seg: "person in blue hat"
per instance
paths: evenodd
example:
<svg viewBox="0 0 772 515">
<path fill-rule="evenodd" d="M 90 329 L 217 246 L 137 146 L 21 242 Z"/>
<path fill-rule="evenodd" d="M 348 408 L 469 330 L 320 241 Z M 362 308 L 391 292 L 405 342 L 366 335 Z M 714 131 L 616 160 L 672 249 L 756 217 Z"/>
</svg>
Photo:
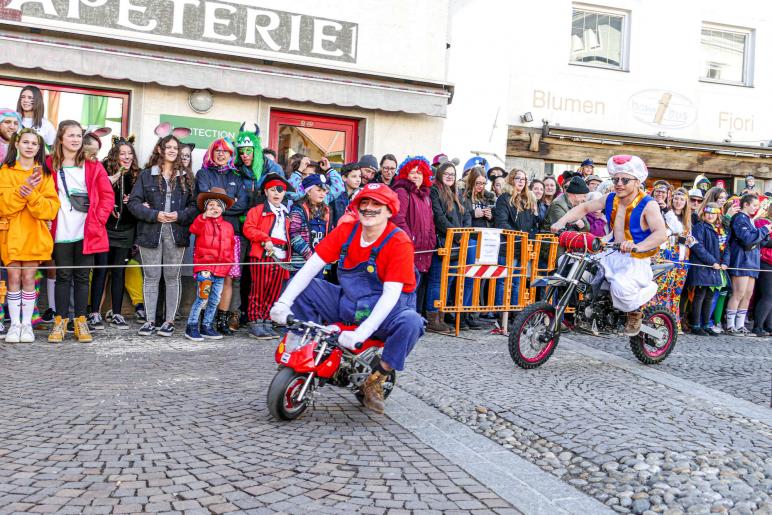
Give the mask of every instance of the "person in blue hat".
<svg viewBox="0 0 772 515">
<path fill-rule="evenodd" d="M 312 256 L 317 245 L 331 230 L 333 226 L 333 219 L 331 210 L 325 201 L 329 191 L 329 178 L 323 174 L 310 174 L 303 179 L 302 186 L 304 193 L 303 197 L 293 205 L 290 211 L 290 225 L 289 234 L 293 257 L 293 262 L 297 261 L 301 266 Z"/>
<path fill-rule="evenodd" d="M 581 164 L 578 170 L 582 175 L 582 177 L 586 179 L 589 176 L 594 174 L 594 161 L 590 158 L 586 158 Z"/>
<path fill-rule="evenodd" d="M 483 167 L 486 175 L 490 169 L 490 166 L 488 162 L 484 157 L 476 156 L 471 158 L 464 164 L 463 171 L 463 175 L 467 175 L 468 171 L 477 166 Z"/>
</svg>

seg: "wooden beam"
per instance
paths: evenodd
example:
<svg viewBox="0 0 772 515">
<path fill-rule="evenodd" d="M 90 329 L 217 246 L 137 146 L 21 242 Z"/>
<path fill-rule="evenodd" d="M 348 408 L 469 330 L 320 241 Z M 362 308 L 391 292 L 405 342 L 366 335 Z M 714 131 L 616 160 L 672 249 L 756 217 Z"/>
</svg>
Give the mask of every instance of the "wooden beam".
<svg viewBox="0 0 772 515">
<path fill-rule="evenodd" d="M 516 157 L 578 163 L 589 157 L 597 163 L 604 163 L 612 156 L 618 154 L 633 154 L 639 156 L 649 167 L 714 175 L 723 175 L 744 176 L 750 174 L 763 179 L 772 179 L 772 159 L 738 157 L 718 155 L 711 151 L 701 151 L 664 148 L 633 144 L 615 145 L 576 141 L 551 137 L 541 138 L 537 152 L 530 151 L 531 141 L 520 140 L 521 136 L 516 139 L 509 137 L 506 153 L 508 157 Z M 510 129 L 510 135 L 514 130 Z"/>
</svg>

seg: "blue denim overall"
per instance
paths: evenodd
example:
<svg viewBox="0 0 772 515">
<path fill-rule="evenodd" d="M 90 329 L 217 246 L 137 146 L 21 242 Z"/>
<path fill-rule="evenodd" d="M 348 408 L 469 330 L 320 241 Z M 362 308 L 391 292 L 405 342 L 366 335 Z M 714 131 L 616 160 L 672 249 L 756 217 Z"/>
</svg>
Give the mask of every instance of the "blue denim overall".
<svg viewBox="0 0 772 515">
<path fill-rule="evenodd" d="M 372 249 L 368 260 L 350 268 L 344 266 L 345 258 L 352 240 L 360 224 L 356 224 L 342 248 L 338 264 L 338 274 L 339 286 L 319 279 L 314 279 L 295 301 L 292 308 L 293 313 L 300 319 L 315 322 L 359 324 L 369 316 L 383 292 L 383 284 L 378 277 L 376 258 L 383 247 L 400 229 L 396 228 L 386 236 L 380 245 Z M 416 294 L 403 292 L 393 309 L 372 337 L 384 341 L 383 360 L 396 370 L 403 370 L 405 359 L 424 332 L 424 320 L 415 310 Z"/>
</svg>

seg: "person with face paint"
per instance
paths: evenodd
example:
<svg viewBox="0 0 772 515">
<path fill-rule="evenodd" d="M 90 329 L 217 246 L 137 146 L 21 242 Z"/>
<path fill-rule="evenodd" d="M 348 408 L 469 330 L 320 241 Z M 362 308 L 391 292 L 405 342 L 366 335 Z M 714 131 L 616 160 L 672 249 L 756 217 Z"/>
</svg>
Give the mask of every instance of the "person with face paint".
<svg viewBox="0 0 772 515">
<path fill-rule="evenodd" d="M 254 131 L 245 130 L 245 124 L 242 124 L 240 131 L 236 138 L 237 155 L 235 163 L 239 174 L 242 177 L 248 197 L 247 210 L 251 209 L 264 201 L 262 197 L 263 190 L 259 187 L 264 171 L 264 160 L 262 150 L 262 144 L 259 127 L 254 123 Z M 242 217 L 242 224 L 246 214 L 246 212 Z"/>
<path fill-rule="evenodd" d="M 21 91 L 17 103 L 17 112 L 21 115 L 22 119 L 21 126 L 25 128 L 32 128 L 43 137 L 46 145 L 50 147 L 53 146 L 57 133 L 57 130 L 49 120 L 45 118 L 44 113 L 45 108 L 43 96 L 41 91 L 37 86 L 27 85 Z"/>
<path fill-rule="evenodd" d="M 195 143 L 181 143 L 180 150 L 180 159 L 181 165 L 183 172 L 193 177 L 192 156 L 192 152 L 195 148 Z"/>
<path fill-rule="evenodd" d="M 316 252 L 295 276 L 271 310 L 271 318 L 278 324 L 286 324 L 289 314 L 306 321 L 332 323 L 359 324 L 355 330 L 342 332 L 338 339 L 341 346 L 349 349 L 371 337 L 385 341 L 382 356 L 362 385 L 363 401 L 365 406 L 379 413 L 384 411 L 383 384 L 393 370 L 403 370 L 407 356 L 424 333 L 424 320 L 416 311 L 416 282 L 413 245 L 408 236 L 388 219 L 400 209 L 396 193 L 383 183 L 367 184 L 352 200 L 352 208 L 358 215 L 358 220 L 342 223 L 316 247 Z M 323 268 L 334 261 L 338 261 L 338 286 L 316 278 Z"/>
<path fill-rule="evenodd" d="M 304 262 L 311 258 L 316 247 L 331 230 L 333 226 L 331 210 L 325 203 L 325 198 L 329 192 L 327 177 L 321 174 L 313 174 L 303 178 L 304 197 L 293 205 L 290 211 L 290 243 L 297 262 Z"/>
<path fill-rule="evenodd" d="M 233 225 L 223 220 L 222 213 L 235 202 L 221 188 L 213 187 L 210 191 L 199 193 L 197 200 L 198 209 L 203 213 L 197 216 L 190 227 L 190 233 L 196 236 L 194 248 L 193 271 L 196 282 L 196 297 L 190 310 L 184 337 L 193 341 L 202 341 L 206 339 L 222 339 L 223 337 L 213 326 L 215 314 L 225 280 L 237 258 L 232 242 L 234 237 Z M 199 320 L 202 309 L 204 312 L 203 319 Z"/>
<path fill-rule="evenodd" d="M 264 176 L 262 188 L 266 200 L 249 211 L 244 226 L 244 235 L 250 240 L 250 264 L 252 281 L 248 304 L 249 336 L 258 339 L 269 339 L 279 336 L 273 329 L 269 315 L 270 309 L 278 299 L 285 283 L 289 276 L 289 272 L 278 265 L 277 261 L 290 262 L 292 249 L 289 244 L 290 224 L 288 208 L 283 204 L 285 194 L 291 186 L 282 174 L 270 173 Z"/>
<path fill-rule="evenodd" d="M 8 343 L 31 343 L 35 339 L 32 327 L 32 318 L 37 296 L 35 285 L 36 268 L 42 262 L 50 259 L 53 249 L 53 240 L 47 224 L 56 217 L 60 204 L 50 169 L 45 162 L 45 145 L 41 136 L 31 129 L 24 129 L 12 137 L 10 149 L 0 169 L 0 257 L 7 268 L 8 278 L 7 300 L 11 324 L 6 337 Z M 0 334 L 5 335 L 3 326 Z"/>
<path fill-rule="evenodd" d="M 614 191 L 598 199 L 582 203 L 572 208 L 549 228 L 555 233 L 565 228 L 566 224 L 578 220 L 590 212 L 602 210 L 606 213 L 612 235 L 612 240 L 620 243 L 620 252 L 610 251 L 603 255 L 600 261 L 609 284 L 612 301 L 615 308 L 628 314 L 625 335 L 634 336 L 639 333 L 643 317 L 641 307 L 655 296 L 658 284 L 654 283 L 650 257 L 656 254 L 667 238 L 667 229 L 658 204 L 653 198 L 645 194 L 641 189 L 648 175 L 648 168 L 638 156 L 618 155 L 610 158 L 606 166 L 614 184 Z M 582 180 L 575 178 L 570 182 Z"/>
<path fill-rule="evenodd" d="M 18 132 L 21 125 L 21 116 L 18 112 L 5 108 L 0 108 L 0 162 L 4 161 L 7 154 L 10 142 L 14 135 Z"/>
</svg>

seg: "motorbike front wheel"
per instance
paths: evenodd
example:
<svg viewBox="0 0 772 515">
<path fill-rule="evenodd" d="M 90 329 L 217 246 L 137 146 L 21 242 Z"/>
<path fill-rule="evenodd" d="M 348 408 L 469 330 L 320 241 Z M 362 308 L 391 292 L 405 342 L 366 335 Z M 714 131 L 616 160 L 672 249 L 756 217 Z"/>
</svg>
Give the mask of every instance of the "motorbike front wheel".
<svg viewBox="0 0 772 515">
<path fill-rule="evenodd" d="M 659 339 L 647 334 L 641 332 L 637 335 L 630 338 L 631 351 L 640 362 L 647 365 L 660 363 L 671 353 L 675 346 L 677 338 L 677 331 L 675 318 L 671 312 L 665 309 L 659 308 L 645 310 L 644 314 L 643 323 L 661 332 L 663 336 Z"/>
<path fill-rule="evenodd" d="M 530 305 L 523 309 L 513 321 L 509 337 L 509 343 L 508 347 L 510 355 L 515 364 L 524 369 L 532 369 L 540 366 L 548 360 L 554 351 L 559 339 L 559 333 L 550 336 L 546 336 L 552 325 L 555 317 L 555 309 L 550 303 L 541 301 Z"/>
<path fill-rule="evenodd" d="M 302 374 L 296 373 L 292 368 L 281 368 L 274 377 L 269 387 L 267 397 L 267 402 L 269 411 L 272 417 L 277 420 L 294 420 L 303 414 L 308 407 L 311 392 L 307 390 L 304 399 L 298 403 L 297 398 L 309 374 Z"/>
</svg>

